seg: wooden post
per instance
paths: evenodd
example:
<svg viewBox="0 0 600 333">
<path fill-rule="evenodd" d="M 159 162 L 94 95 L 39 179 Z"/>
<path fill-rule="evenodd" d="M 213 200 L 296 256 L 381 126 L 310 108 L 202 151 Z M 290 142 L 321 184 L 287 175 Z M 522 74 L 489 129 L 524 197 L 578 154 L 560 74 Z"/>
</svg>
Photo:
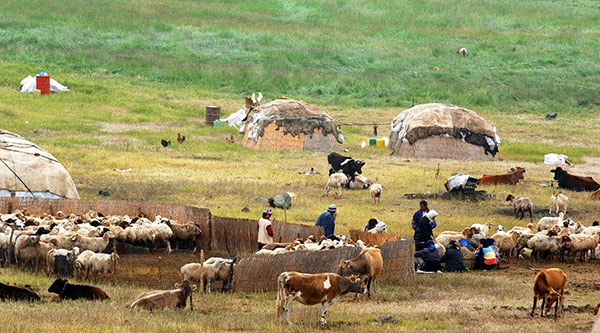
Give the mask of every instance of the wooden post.
<svg viewBox="0 0 600 333">
<path fill-rule="evenodd" d="M 248 232 L 249 248 L 250 252 L 254 252 L 253 249 L 253 242 L 252 237 L 250 229 Z"/>
<path fill-rule="evenodd" d="M 117 251 L 117 247 L 116 243 L 117 243 L 115 239 L 113 239 L 113 252 L 115 256 L 115 260 L 113 260 L 113 275 L 116 275 L 116 268 L 117 264 L 116 261 L 118 256 Z"/>
<path fill-rule="evenodd" d="M 287 222 L 287 218 L 286 209 L 285 208 L 283 209 L 284 213 L 284 220 L 286 224 Z"/>
<path fill-rule="evenodd" d="M 202 249 L 200 252 L 200 263 L 203 264 L 205 260 L 204 250 Z M 200 285 L 200 290 L 203 291 L 204 291 L 204 280 L 205 279 L 201 278 Z M 202 277 L 203 269 L 203 265 L 201 265 L 201 274 L 200 274 Z"/>
<path fill-rule="evenodd" d="M 161 256 L 159 256 L 158 259 L 158 276 L 159 284 L 162 285 L 162 271 L 161 264 L 162 266 L 161 260 Z"/>
</svg>

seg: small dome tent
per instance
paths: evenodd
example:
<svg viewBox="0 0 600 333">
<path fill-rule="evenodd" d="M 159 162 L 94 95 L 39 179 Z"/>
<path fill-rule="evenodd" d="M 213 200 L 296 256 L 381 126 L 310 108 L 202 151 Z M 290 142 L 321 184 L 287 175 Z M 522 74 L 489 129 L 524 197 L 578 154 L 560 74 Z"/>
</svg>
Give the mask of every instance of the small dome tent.
<svg viewBox="0 0 600 333">
<path fill-rule="evenodd" d="M 70 175 L 61 163 L 50 154 L 31 142 L 12 132 L 0 130 L 0 197 L 8 197 L 12 196 L 23 197 L 50 198 L 54 199 L 63 198 L 79 198 L 78 192 Z"/>
<path fill-rule="evenodd" d="M 393 154 L 404 157 L 423 158 L 457 159 L 462 160 L 485 160 L 492 159 L 498 151 L 498 146 L 501 141 L 496 132 L 496 128 L 491 125 L 474 111 L 449 104 L 431 103 L 418 105 L 403 111 L 392 120 L 391 127 L 392 131 L 390 145 Z"/>
<path fill-rule="evenodd" d="M 344 140 L 342 133 L 334 119 L 318 107 L 302 101 L 284 98 L 280 98 L 254 108 L 249 112 L 244 131 L 243 145 L 248 148 L 264 150 L 281 150 L 285 149 L 293 151 L 336 151 Z"/>
</svg>

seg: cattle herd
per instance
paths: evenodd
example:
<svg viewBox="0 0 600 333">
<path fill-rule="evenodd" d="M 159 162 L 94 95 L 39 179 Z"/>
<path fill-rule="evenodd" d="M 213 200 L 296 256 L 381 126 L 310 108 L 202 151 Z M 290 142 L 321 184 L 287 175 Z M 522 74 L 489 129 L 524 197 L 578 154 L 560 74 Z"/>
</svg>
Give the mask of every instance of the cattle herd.
<svg viewBox="0 0 600 333">
<path fill-rule="evenodd" d="M 43 270 L 49 275 L 60 275 L 48 288 L 56 300 L 108 300 L 109 296 L 98 287 L 70 283 L 62 277 L 72 276 L 97 281 L 99 275 L 115 274 L 120 258 L 114 250 L 116 242 L 171 252 L 173 247 L 198 248 L 201 230 L 193 221 L 181 222 L 158 216 L 151 219 L 143 213 L 134 217 L 113 215 L 107 216 L 95 211 L 80 215 L 62 213 L 34 215 L 23 209 L 0 216 L 0 265 L 5 266 L 15 264 L 22 269 Z M 590 258 L 600 259 L 600 225 L 587 226 L 566 217 L 569 198 L 561 191 L 550 198 L 549 215 L 533 223 L 533 203 L 529 198 L 510 195 L 505 200 L 511 202 L 517 218 L 523 218 L 527 212 L 531 223 L 524 227 L 515 227 L 507 231 L 500 225 L 494 227 L 492 222 L 467 226 L 461 231 L 443 231 L 436 237 L 435 244 L 442 256 L 452 239 L 463 245 L 465 239 L 471 246 L 460 247 L 466 263 L 474 259 L 473 248 L 477 247 L 481 239 L 490 237 L 494 239 L 504 261 L 510 262 L 511 257 L 525 259 L 586 261 Z M 376 291 L 376 282 L 383 269 L 381 251 L 375 247 L 368 247 L 360 240 L 354 241 L 341 234 L 333 237 L 317 239 L 313 236 L 288 243 L 270 243 L 259 250 L 255 255 L 275 255 L 292 251 L 319 251 L 344 247 L 358 247 L 362 250 L 356 258 L 341 261 L 338 267 L 332 267 L 337 273 L 308 274 L 296 272 L 281 272 L 277 281 L 277 318 L 290 322 L 290 312 L 293 301 L 308 305 L 321 304 L 320 322 L 324 324 L 328 308 L 348 293 L 355 293 L 357 298 L 365 293 L 369 299 Z M 212 284 L 217 281 L 222 282 L 222 292 L 231 290 L 236 258 L 219 258 L 213 257 L 201 263 L 189 263 L 181 267 L 183 282 L 175 284 L 172 290 L 156 290 L 140 293 L 129 306 L 133 309 L 156 310 L 166 308 L 185 308 L 198 282 L 202 291 L 210 293 Z M 328 156 L 330 172 L 327 190 L 339 191 L 343 188 L 371 188 L 373 205 L 378 203 L 383 188 L 361 175 L 364 162 L 333 153 Z M 534 281 L 534 301 L 531 315 L 534 315 L 538 299 L 542 299 L 541 316 L 555 304 L 554 316 L 558 316 L 562 310 L 567 275 L 559 269 L 544 269 L 537 274 Z M 560 188 L 581 191 L 595 191 L 592 196 L 599 195 L 600 187 L 592 178 L 571 175 L 558 166 L 551 171 Z M 20 286 L 0 283 L 0 300 L 40 301 L 40 295 L 29 285 Z M 516 184 L 524 178 L 525 168 L 515 167 L 507 175 L 483 175 L 477 182 L 484 185 Z"/>
</svg>

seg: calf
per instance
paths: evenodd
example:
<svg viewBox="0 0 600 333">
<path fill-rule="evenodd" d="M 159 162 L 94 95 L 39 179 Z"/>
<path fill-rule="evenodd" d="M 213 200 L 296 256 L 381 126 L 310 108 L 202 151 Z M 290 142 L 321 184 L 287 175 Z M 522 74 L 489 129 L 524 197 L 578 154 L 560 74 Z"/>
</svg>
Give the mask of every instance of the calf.
<svg viewBox="0 0 600 333">
<path fill-rule="evenodd" d="M 188 298 L 192 299 L 192 292 L 197 289 L 197 286 L 192 284 L 188 281 L 184 280 L 181 285 L 177 283 L 174 285 L 175 289 L 163 291 L 154 291 L 140 295 L 136 299 L 131 305 L 131 309 L 142 309 L 150 311 L 159 309 L 170 308 L 186 308 Z"/>
<path fill-rule="evenodd" d="M 510 168 L 511 172 L 507 174 L 499 175 L 492 175 L 484 174 L 479 180 L 479 184 L 499 185 L 501 184 L 516 185 L 520 180 L 524 178 L 525 169 L 520 167 Z"/>
<path fill-rule="evenodd" d="M 0 283 L 0 299 L 4 302 L 6 299 L 16 301 L 20 300 L 33 301 L 39 301 L 40 299 L 39 295 L 29 288 L 25 287 L 13 286 L 6 284 Z"/>
<path fill-rule="evenodd" d="M 595 191 L 600 189 L 600 184 L 594 181 L 592 177 L 584 177 L 580 176 L 572 175 L 567 172 L 560 167 L 555 167 L 557 168 L 551 170 L 550 172 L 554 173 L 554 180 L 558 181 L 558 187 L 578 191 Z"/>
<path fill-rule="evenodd" d="M 97 287 L 86 285 L 81 285 L 71 284 L 67 282 L 69 280 L 57 278 L 52 284 L 49 288 L 48 291 L 59 295 L 60 299 L 75 300 L 79 299 L 94 300 L 105 300 L 109 299 L 108 295 L 101 289 Z"/>
<path fill-rule="evenodd" d="M 542 298 L 541 311 L 540 317 L 544 317 L 544 311 L 551 309 L 553 303 L 556 302 L 556 305 L 554 314 L 555 320 L 563 308 L 565 285 L 567 280 L 567 276 L 561 269 L 555 268 L 550 268 L 548 269 L 542 269 L 535 277 L 533 289 L 534 294 L 532 310 L 530 316 L 534 316 L 538 299 Z"/>
<path fill-rule="evenodd" d="M 344 156 L 334 152 L 333 152 L 328 155 L 327 159 L 329 166 L 329 175 L 341 171 L 352 181 L 353 181 L 356 173 L 362 174 L 362 168 L 365 164 L 365 162 L 358 160 L 354 160 L 353 158 Z"/>
<path fill-rule="evenodd" d="M 320 320 L 321 324 L 326 324 L 325 316 L 327 312 L 328 307 L 335 304 L 344 296 L 348 293 L 365 293 L 364 285 L 360 278 L 356 276 L 345 277 L 332 273 L 307 274 L 295 272 L 283 272 L 278 278 L 277 311 L 277 317 L 281 320 L 286 319 L 289 324 L 291 324 L 290 313 L 292 302 L 295 300 L 305 305 L 312 305 L 321 304 L 321 315 Z"/>
<path fill-rule="evenodd" d="M 350 260 L 341 260 L 338 269 L 338 273 L 343 276 L 354 274 L 358 275 L 362 280 L 367 282 L 367 290 L 368 298 L 371 298 L 371 283 L 373 283 L 373 293 L 376 293 L 376 282 L 377 276 L 381 273 L 383 266 L 383 261 L 380 249 L 374 248 L 364 248 L 358 256 Z"/>
</svg>

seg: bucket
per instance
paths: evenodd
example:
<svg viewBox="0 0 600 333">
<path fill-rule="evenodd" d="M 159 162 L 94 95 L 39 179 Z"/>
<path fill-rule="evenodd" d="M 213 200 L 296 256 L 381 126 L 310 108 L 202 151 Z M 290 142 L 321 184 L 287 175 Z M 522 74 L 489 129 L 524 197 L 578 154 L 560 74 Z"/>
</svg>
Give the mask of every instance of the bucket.
<svg viewBox="0 0 600 333">
<path fill-rule="evenodd" d="M 42 96 L 43 95 L 48 95 L 51 93 L 50 88 L 50 76 L 45 75 L 47 76 L 36 76 L 36 89 L 41 91 Z"/>
<path fill-rule="evenodd" d="M 376 147 L 381 148 L 385 147 L 385 140 L 383 139 L 376 139 Z"/>
<path fill-rule="evenodd" d="M 213 123 L 213 127 L 219 127 L 217 128 L 223 127 L 222 121 L 219 119 L 215 120 Z"/>
<path fill-rule="evenodd" d="M 369 146 L 375 146 L 377 141 L 378 140 L 374 138 L 370 138 L 369 141 Z"/>
<path fill-rule="evenodd" d="M 208 125 L 213 125 L 214 121 L 220 119 L 221 115 L 220 114 L 221 109 L 220 106 L 215 106 L 209 105 L 211 106 L 206 106 L 206 110 L 205 123 Z"/>
</svg>

